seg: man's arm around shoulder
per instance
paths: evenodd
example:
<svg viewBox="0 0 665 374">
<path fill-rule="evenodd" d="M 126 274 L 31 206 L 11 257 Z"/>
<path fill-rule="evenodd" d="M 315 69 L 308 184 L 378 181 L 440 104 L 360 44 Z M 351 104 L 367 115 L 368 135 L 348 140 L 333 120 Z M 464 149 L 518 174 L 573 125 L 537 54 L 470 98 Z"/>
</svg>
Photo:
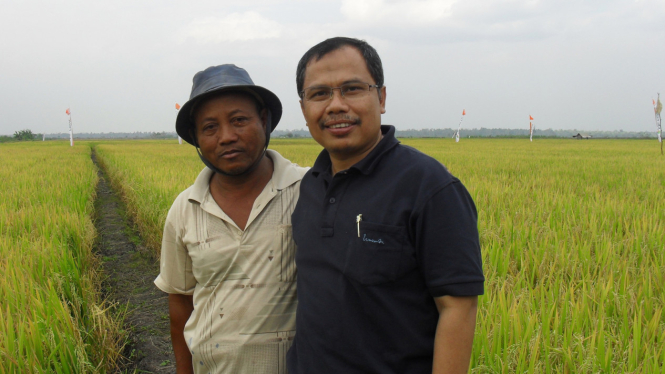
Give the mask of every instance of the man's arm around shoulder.
<svg viewBox="0 0 665 374">
<path fill-rule="evenodd" d="M 176 361 L 176 369 L 178 374 L 188 374 L 193 373 L 192 356 L 186 343 L 184 336 L 184 327 L 193 310 L 193 299 L 192 295 L 176 294 L 169 294 L 169 304 L 170 326 L 172 342 Z"/>
<path fill-rule="evenodd" d="M 440 314 L 435 337 L 434 350 L 433 374 L 467 374 L 469 367 L 475 330 L 478 296 L 443 296 L 433 298 Z"/>
</svg>

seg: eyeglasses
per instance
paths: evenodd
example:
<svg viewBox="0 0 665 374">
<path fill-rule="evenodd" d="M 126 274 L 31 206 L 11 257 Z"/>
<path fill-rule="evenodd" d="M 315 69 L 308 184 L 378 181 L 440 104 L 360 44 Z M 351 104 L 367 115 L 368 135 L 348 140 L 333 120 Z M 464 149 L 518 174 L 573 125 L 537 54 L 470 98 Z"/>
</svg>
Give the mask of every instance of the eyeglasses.
<svg viewBox="0 0 665 374">
<path fill-rule="evenodd" d="M 306 88 L 300 93 L 302 98 L 306 101 L 321 102 L 329 100 L 333 97 L 334 90 L 339 89 L 342 97 L 349 99 L 356 99 L 364 96 L 373 88 L 380 88 L 381 86 L 361 82 L 345 83 L 339 87 L 318 86 Z"/>
</svg>

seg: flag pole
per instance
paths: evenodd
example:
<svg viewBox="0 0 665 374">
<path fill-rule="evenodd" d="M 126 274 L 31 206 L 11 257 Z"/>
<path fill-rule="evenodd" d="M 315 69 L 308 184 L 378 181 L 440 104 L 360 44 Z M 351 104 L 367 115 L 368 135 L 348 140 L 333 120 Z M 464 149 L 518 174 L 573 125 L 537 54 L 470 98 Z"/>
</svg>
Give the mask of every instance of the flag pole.
<svg viewBox="0 0 665 374">
<path fill-rule="evenodd" d="M 465 115 L 465 109 L 463 109 L 463 112 L 459 123 L 458 128 L 456 132 L 453 137 L 455 138 L 456 142 L 460 142 L 459 141 L 461 126 L 462 122 Z"/>
<path fill-rule="evenodd" d="M 661 123 L 661 117 L 662 105 L 660 99 L 660 94 L 658 93 L 657 101 L 654 104 L 655 119 L 657 128 L 658 142 L 659 140 L 661 151 L 661 157 L 663 154 L 662 130 Z"/>
<path fill-rule="evenodd" d="M 532 142 L 533 128 L 532 122 L 530 122 L 530 142 Z"/>
<path fill-rule="evenodd" d="M 69 124 L 70 142 L 70 146 L 72 146 L 72 148 L 74 144 L 73 137 L 73 128 L 72 124 L 71 111 L 69 107 L 66 112 L 68 114 L 69 118 Z"/>
<path fill-rule="evenodd" d="M 175 105 L 175 109 L 178 111 L 180 110 L 180 106 L 177 102 Z M 178 142 L 181 146 L 182 144 L 182 139 L 178 134 Z"/>
<path fill-rule="evenodd" d="M 530 131 L 529 129 L 530 135 L 530 140 L 532 143 L 532 139 L 533 131 L 534 127 L 531 121 L 535 120 L 534 119 L 531 115 L 529 115 L 530 123 Z"/>
</svg>

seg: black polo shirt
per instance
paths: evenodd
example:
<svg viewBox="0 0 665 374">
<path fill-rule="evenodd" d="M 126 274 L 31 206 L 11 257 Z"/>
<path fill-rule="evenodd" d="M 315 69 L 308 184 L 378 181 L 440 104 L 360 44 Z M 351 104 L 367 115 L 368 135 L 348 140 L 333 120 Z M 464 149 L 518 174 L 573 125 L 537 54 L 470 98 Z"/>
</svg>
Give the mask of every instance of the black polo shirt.
<svg viewBox="0 0 665 374">
<path fill-rule="evenodd" d="M 431 373 L 435 332 L 439 315 L 433 298 L 446 295 L 482 295 L 484 285 L 475 206 L 465 187 L 436 160 L 410 147 L 401 145 L 394 135 L 394 126 L 381 126 L 384 138 L 365 158 L 347 170 L 331 176 L 331 162 L 327 151 L 323 150 L 302 181 L 299 200 L 292 217 L 293 235 L 298 248 L 296 258 L 298 272 L 297 285 L 299 301 L 296 320 L 296 335 L 287 359 L 289 374 L 334 373 Z"/>
</svg>

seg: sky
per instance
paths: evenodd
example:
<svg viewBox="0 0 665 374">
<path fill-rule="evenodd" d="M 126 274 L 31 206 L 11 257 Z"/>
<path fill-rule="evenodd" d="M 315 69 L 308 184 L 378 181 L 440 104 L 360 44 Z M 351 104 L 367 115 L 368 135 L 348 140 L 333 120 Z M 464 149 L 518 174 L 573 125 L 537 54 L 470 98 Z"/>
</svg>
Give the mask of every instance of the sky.
<svg viewBox="0 0 665 374">
<path fill-rule="evenodd" d="M 383 62 L 388 102 L 381 122 L 397 126 L 398 130 L 456 128 L 465 109 L 463 128 L 528 128 L 530 114 L 537 129 L 656 131 L 652 101 L 660 91 L 665 95 L 665 0 L 409 0 L 313 0 L 173 1 L 169 0 L 61 1 L 0 0 L 0 134 L 8 135 L 25 128 L 37 133 L 68 132 L 67 108 L 71 108 L 74 132 L 158 132 L 175 130 L 176 104 L 188 101 L 194 74 L 210 66 L 233 63 L 247 70 L 256 84 L 267 88 L 279 96 L 285 109 L 278 130 L 306 129 L 296 93 L 295 70 L 300 57 L 312 46 L 332 36 L 347 36 L 363 39 L 376 48 Z"/>
</svg>

